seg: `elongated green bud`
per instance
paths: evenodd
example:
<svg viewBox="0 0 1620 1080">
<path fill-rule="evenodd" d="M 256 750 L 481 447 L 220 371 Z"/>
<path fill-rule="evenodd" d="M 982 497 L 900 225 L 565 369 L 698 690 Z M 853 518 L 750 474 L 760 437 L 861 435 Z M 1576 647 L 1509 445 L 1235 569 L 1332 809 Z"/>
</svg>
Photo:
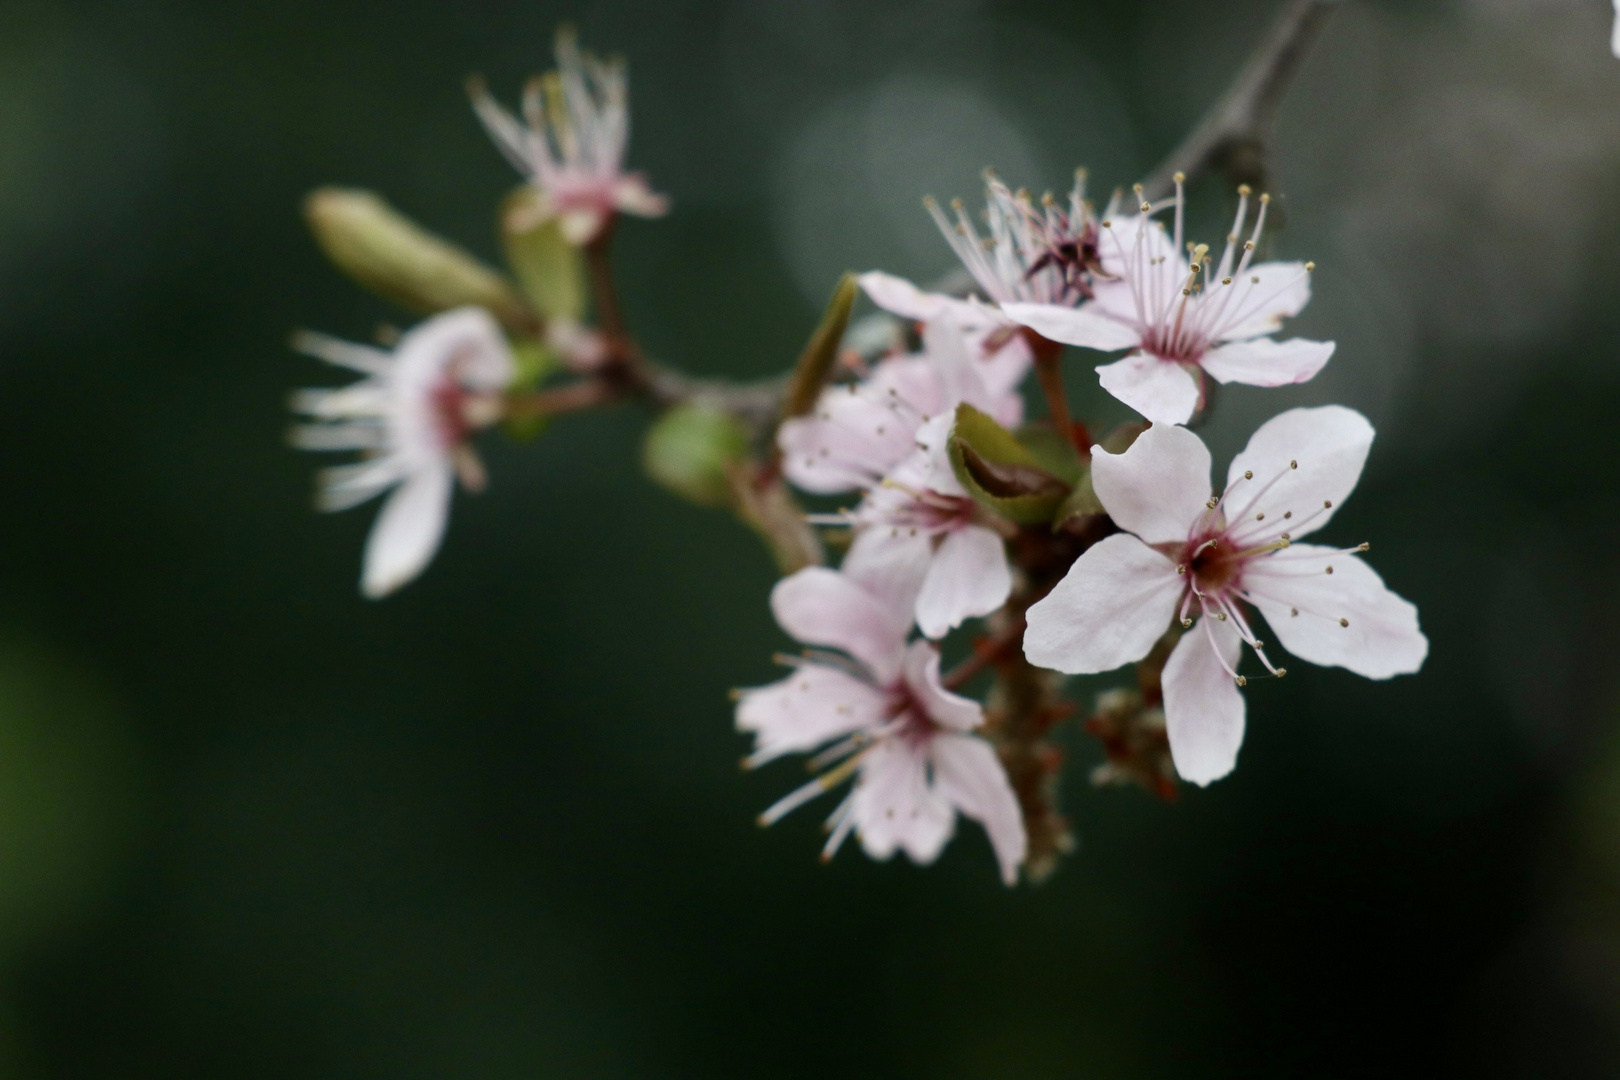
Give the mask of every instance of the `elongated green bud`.
<svg viewBox="0 0 1620 1080">
<path fill-rule="evenodd" d="M 373 193 L 359 189 L 321 188 L 306 198 L 304 213 L 319 245 L 338 268 L 378 295 L 419 314 L 430 314 L 470 304 L 486 308 L 511 333 L 533 337 L 540 330 L 540 322 L 508 280 L 458 247 L 418 226 Z"/>
</svg>

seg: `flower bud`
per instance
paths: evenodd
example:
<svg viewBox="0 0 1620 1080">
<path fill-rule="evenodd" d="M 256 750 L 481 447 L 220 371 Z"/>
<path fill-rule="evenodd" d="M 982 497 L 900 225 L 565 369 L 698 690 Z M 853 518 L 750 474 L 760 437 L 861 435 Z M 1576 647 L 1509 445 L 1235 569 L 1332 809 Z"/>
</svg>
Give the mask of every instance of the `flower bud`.
<svg viewBox="0 0 1620 1080">
<path fill-rule="evenodd" d="M 356 189 L 322 188 L 311 193 L 305 201 L 305 216 L 321 248 L 338 267 L 369 290 L 416 313 L 430 314 L 466 305 L 482 306 L 510 332 L 533 336 L 540 327 L 537 319 L 514 289 L 503 277 L 454 245 L 422 229 L 371 192 Z"/>
<path fill-rule="evenodd" d="M 729 506 L 735 502 L 728 471 L 747 456 L 749 444 L 748 433 L 734 417 L 716 408 L 700 405 L 681 405 L 669 409 L 648 429 L 643 446 L 643 464 L 649 476 L 670 491 L 700 505 Z"/>
</svg>

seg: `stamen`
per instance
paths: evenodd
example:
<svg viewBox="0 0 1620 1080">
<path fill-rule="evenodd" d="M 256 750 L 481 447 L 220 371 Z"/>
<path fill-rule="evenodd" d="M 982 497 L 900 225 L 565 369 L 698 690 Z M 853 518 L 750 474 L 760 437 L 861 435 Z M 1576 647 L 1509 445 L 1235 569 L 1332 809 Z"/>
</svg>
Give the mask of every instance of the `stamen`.
<svg viewBox="0 0 1620 1080">
<path fill-rule="evenodd" d="M 794 810 L 841 783 L 856 771 L 864 757 L 864 753 L 849 758 L 837 767 L 795 790 L 775 803 L 760 814 L 757 820 L 761 827 L 768 827 Z"/>
</svg>

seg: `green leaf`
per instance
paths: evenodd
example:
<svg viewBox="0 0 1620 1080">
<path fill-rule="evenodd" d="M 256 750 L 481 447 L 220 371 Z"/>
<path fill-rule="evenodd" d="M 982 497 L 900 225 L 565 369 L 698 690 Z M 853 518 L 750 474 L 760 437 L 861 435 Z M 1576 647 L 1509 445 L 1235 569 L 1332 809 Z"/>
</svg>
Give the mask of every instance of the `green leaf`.
<svg viewBox="0 0 1620 1080">
<path fill-rule="evenodd" d="M 538 206 L 538 193 L 526 185 L 512 192 L 503 202 L 500 214 L 500 230 L 509 264 L 530 302 L 546 320 L 578 321 L 584 318 L 586 302 L 585 268 L 581 250 L 564 239 L 557 218 L 544 216 Z"/>
<path fill-rule="evenodd" d="M 643 446 L 643 464 L 649 476 L 670 491 L 700 505 L 729 506 L 735 501 L 729 474 L 733 467 L 746 458 L 749 448 L 748 432 L 733 416 L 719 409 L 698 405 L 679 405 L 669 409 L 648 429 Z"/>
<path fill-rule="evenodd" d="M 1015 434 L 1017 439 L 1031 454 L 1042 468 L 1067 483 L 1075 484 L 1086 471 L 1086 466 L 1072 442 L 1059 433 L 1048 421 L 1034 421 L 1021 426 Z"/>
<path fill-rule="evenodd" d="M 853 275 L 846 273 L 839 281 L 820 323 L 797 362 L 790 376 L 782 411 L 782 419 L 805 415 L 813 409 L 822 389 L 831 377 L 856 294 L 856 281 Z"/>
<path fill-rule="evenodd" d="M 538 320 L 508 280 L 458 247 L 418 226 L 372 192 L 357 189 L 323 188 L 312 192 L 304 203 L 305 216 L 320 247 L 338 268 L 374 293 L 418 314 L 431 314 L 469 304 L 487 309 L 510 333 L 532 336 L 538 329 Z"/>
<path fill-rule="evenodd" d="M 1042 467 L 1035 455 L 992 418 L 966 403 L 959 405 L 947 450 L 957 478 L 977 503 L 1008 520 L 1021 524 L 1047 523 L 1070 491 L 1069 485 Z"/>
</svg>

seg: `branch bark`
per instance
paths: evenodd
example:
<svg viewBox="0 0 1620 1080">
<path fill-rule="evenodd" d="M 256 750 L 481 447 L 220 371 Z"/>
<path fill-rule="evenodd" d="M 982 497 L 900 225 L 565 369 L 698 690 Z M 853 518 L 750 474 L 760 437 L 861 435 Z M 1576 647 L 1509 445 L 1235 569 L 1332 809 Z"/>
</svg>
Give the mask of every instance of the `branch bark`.
<svg viewBox="0 0 1620 1080">
<path fill-rule="evenodd" d="M 1156 200 L 1172 193 L 1175 173 L 1182 172 L 1191 180 L 1217 167 L 1262 190 L 1266 188 L 1270 135 L 1275 116 L 1303 61 L 1340 0 L 1290 0 L 1277 17 L 1265 39 L 1251 55 L 1221 98 L 1209 109 L 1197 125 L 1143 183 L 1145 199 Z"/>
</svg>

